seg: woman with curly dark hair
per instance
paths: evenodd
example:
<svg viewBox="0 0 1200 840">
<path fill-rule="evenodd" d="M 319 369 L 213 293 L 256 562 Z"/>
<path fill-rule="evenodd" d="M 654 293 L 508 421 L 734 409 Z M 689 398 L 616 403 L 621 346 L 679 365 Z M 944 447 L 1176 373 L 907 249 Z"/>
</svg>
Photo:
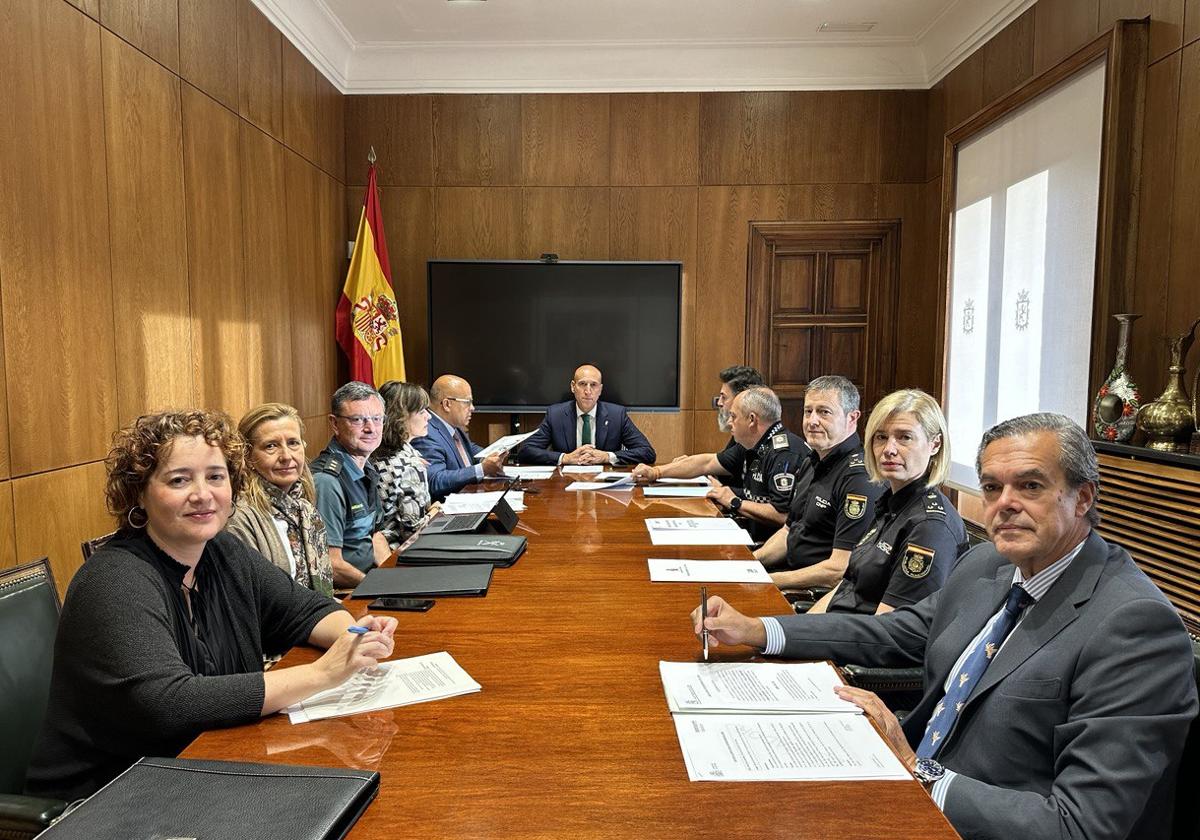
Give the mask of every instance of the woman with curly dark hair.
<svg viewBox="0 0 1200 840">
<path fill-rule="evenodd" d="M 423 387 L 412 383 L 390 380 L 382 385 L 379 390 L 385 401 L 386 416 L 380 447 L 370 456 L 380 475 L 379 491 L 382 513 L 380 529 L 393 549 L 403 543 L 422 523 L 430 512 L 431 500 L 425 461 L 411 443 L 413 438 L 424 436 L 428 429 L 430 397 Z"/>
<path fill-rule="evenodd" d="M 70 583 L 59 624 L 50 694 L 42 734 L 29 770 L 26 788 L 33 793 L 72 799 L 91 794 L 141 756 L 173 756 L 205 729 L 251 722 L 334 686 L 392 654 L 395 619 L 366 616 L 357 622 L 369 630 L 360 636 L 347 633 L 353 617 L 330 599 L 302 586 L 237 538 L 222 531 L 245 480 L 245 445 L 225 413 L 185 410 L 144 416 L 116 434 L 107 461 L 107 506 L 119 523 L 117 535 L 87 561 Z M 278 654 L 303 641 L 328 650 L 316 662 L 263 673 L 262 654 Z"/>
</svg>

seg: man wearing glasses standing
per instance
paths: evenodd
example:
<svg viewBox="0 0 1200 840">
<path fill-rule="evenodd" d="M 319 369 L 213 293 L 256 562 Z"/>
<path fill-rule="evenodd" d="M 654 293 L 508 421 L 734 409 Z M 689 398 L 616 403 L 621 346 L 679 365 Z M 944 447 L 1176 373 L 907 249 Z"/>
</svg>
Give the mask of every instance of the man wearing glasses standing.
<svg viewBox="0 0 1200 840">
<path fill-rule="evenodd" d="M 317 497 L 316 506 L 325 525 L 335 586 L 344 587 L 356 585 L 368 571 L 386 560 L 390 552 L 385 537 L 377 532 L 381 510 L 378 492 L 379 474 L 367 458 L 380 445 L 384 418 L 384 400 L 372 386 L 354 381 L 340 387 L 332 396 L 329 420 L 333 436 L 328 445 L 310 465 Z"/>
<path fill-rule="evenodd" d="M 474 406 L 471 387 L 467 381 L 454 375 L 443 375 L 434 382 L 430 394 L 431 418 L 426 436 L 413 439 L 412 444 L 428 462 L 427 473 L 432 501 L 442 501 L 451 493 L 459 491 L 468 484 L 480 481 L 486 476 L 501 476 L 508 452 L 500 451 L 476 463 L 472 460 L 482 447 L 470 440 L 467 433 Z"/>
</svg>

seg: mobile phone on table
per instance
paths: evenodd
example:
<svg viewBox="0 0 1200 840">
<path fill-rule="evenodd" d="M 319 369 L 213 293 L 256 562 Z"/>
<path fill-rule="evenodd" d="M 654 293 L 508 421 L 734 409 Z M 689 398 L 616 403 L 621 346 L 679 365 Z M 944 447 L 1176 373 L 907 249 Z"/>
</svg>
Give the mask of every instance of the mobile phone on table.
<svg viewBox="0 0 1200 840">
<path fill-rule="evenodd" d="M 372 610 L 393 611 L 408 611 L 425 612 L 434 607 L 435 601 L 431 599 L 423 599 L 392 597 L 380 597 L 371 603 L 368 608 Z"/>
</svg>

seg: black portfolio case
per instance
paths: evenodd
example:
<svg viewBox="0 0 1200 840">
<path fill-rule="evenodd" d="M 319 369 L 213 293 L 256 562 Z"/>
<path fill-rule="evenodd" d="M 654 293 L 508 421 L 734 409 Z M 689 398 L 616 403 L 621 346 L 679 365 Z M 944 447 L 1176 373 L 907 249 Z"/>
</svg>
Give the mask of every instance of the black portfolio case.
<svg viewBox="0 0 1200 840">
<path fill-rule="evenodd" d="M 486 563 L 501 567 L 511 566 L 526 550 L 526 537 L 519 536 L 474 533 L 470 534 L 422 534 L 409 546 L 397 555 L 396 563 L 410 565 L 436 565 Z"/>
</svg>

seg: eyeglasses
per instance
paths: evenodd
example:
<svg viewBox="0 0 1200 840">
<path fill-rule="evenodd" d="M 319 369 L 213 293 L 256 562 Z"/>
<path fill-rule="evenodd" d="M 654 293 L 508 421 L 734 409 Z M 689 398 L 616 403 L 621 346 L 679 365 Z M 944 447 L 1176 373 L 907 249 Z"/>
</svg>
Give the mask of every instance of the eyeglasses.
<svg viewBox="0 0 1200 840">
<path fill-rule="evenodd" d="M 335 415 L 335 416 L 348 422 L 351 427 L 360 428 L 369 422 L 373 425 L 381 425 L 384 419 L 384 415 L 372 415 L 368 416 L 356 415 Z"/>
<path fill-rule="evenodd" d="M 447 399 L 460 403 L 468 405 L 474 406 L 473 398 L 448 397 Z"/>
</svg>

